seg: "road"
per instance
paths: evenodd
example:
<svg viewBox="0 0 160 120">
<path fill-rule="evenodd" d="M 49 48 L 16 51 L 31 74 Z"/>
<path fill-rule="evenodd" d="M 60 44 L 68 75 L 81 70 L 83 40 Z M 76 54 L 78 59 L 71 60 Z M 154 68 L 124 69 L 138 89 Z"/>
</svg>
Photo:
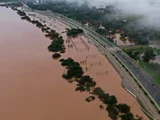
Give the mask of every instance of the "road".
<svg viewBox="0 0 160 120">
<path fill-rule="evenodd" d="M 136 77 L 137 78 L 139 78 L 143 76 L 140 75 L 146 76 L 146 77 L 142 79 L 142 78 L 140 80 L 138 79 L 141 84 L 142 84 L 142 88 L 144 86 L 158 104 L 160 104 L 160 103 L 159 99 L 155 99 L 160 97 L 159 92 L 159 87 L 157 86 L 156 85 L 153 80 L 147 78 L 151 76 L 146 75 L 140 67 L 135 63 L 124 53 L 117 47 L 106 39 L 98 34 L 94 31 L 89 28 L 86 27 L 77 22 L 63 16 L 56 13 L 53 13 L 49 11 L 34 11 L 36 12 L 43 15 L 48 16 L 55 18 L 68 25 L 72 27 L 75 27 L 83 29 L 86 35 L 86 36 L 99 46 L 99 49 L 101 49 L 107 57 L 107 58 L 115 68 L 120 75 L 122 79 L 122 84 L 136 95 L 138 99 L 142 102 L 145 107 L 146 110 L 153 116 L 154 116 L 155 120 L 160 120 L 160 116 L 157 111 L 157 110 L 153 104 L 152 105 L 150 101 L 148 98 L 144 93 L 144 92 L 139 86 L 134 79 L 130 74 L 115 57 L 115 55 L 119 57 L 117 58 L 124 63 L 131 71 Z M 155 96 L 154 92 L 155 92 L 158 97 Z M 154 85 L 154 91 L 152 89 Z M 138 73 L 137 75 L 137 71 L 138 69 Z M 151 88 L 148 86 L 152 86 Z"/>
</svg>

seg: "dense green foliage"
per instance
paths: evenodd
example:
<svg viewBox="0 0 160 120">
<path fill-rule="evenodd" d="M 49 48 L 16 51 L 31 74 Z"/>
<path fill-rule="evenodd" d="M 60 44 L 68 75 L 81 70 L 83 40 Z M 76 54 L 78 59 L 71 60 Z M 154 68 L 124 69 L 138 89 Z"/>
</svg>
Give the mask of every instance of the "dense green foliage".
<svg viewBox="0 0 160 120">
<path fill-rule="evenodd" d="M 157 55 L 160 55 L 160 50 L 158 49 L 145 46 L 142 46 L 138 47 L 135 46 L 131 47 L 129 49 L 129 47 L 125 49 L 124 47 L 123 50 L 132 58 L 136 60 L 143 60 L 144 62 L 148 62 L 152 59 Z"/>
<path fill-rule="evenodd" d="M 62 56 L 58 53 L 54 53 L 52 56 L 52 58 L 57 59 L 55 58 L 60 58 Z"/>
<path fill-rule="evenodd" d="M 143 59 L 144 62 L 148 62 L 154 57 L 155 57 L 154 51 L 151 49 L 147 49 L 149 50 L 146 50 L 144 54 Z"/>
<path fill-rule="evenodd" d="M 22 16 L 21 18 L 22 20 L 26 20 L 30 22 L 32 20 L 27 16 Z"/>
<path fill-rule="evenodd" d="M 129 106 L 126 104 L 118 104 L 117 106 L 117 100 L 115 96 L 111 95 L 111 96 L 107 93 L 103 92 L 105 91 L 103 90 L 99 87 L 96 87 L 93 92 L 93 94 L 98 96 L 103 103 L 107 105 L 106 111 L 107 110 L 108 112 L 111 119 L 112 117 L 112 120 L 117 120 L 119 117 L 120 116 L 122 120 L 141 120 L 141 118 L 135 119 L 132 113 L 130 113 L 130 106 Z M 119 114 L 120 113 L 122 114 Z"/>
<path fill-rule="evenodd" d="M 26 20 L 29 22 L 31 22 L 31 23 L 36 25 L 37 27 L 42 29 L 42 31 L 47 31 L 48 30 L 48 26 L 46 29 L 45 27 L 42 23 L 37 20 L 31 20 L 29 16 L 26 16 L 28 15 L 24 12 L 15 8 L 13 9 L 16 10 L 19 16 L 20 14 L 21 18 L 21 19 Z"/>
<path fill-rule="evenodd" d="M 62 66 L 66 66 L 67 68 L 67 73 L 65 74 L 63 74 L 63 78 L 68 79 L 77 78 L 81 78 L 84 72 L 83 71 L 83 70 L 78 62 L 75 62 L 73 59 L 69 58 L 67 59 L 62 61 L 61 64 Z"/>
<path fill-rule="evenodd" d="M 94 89 L 93 94 L 97 95 L 101 100 L 102 101 L 104 102 L 102 103 L 112 106 L 116 105 L 117 101 L 116 97 L 112 95 L 111 96 L 107 93 L 106 93 L 99 87 L 98 87 Z"/>
<path fill-rule="evenodd" d="M 117 107 L 121 113 L 129 113 L 130 111 L 130 107 L 126 104 L 118 104 Z"/>
<path fill-rule="evenodd" d="M 50 10 L 64 15 L 70 18 L 77 20 L 83 24 L 84 24 L 88 23 L 90 27 L 94 28 L 96 31 L 102 35 L 107 35 L 116 33 L 116 30 L 120 30 L 119 29 L 123 31 L 122 37 L 127 36 L 133 41 L 137 44 L 148 44 L 148 40 L 155 40 L 160 39 L 160 36 L 159 31 L 152 28 L 139 27 L 137 24 L 137 22 L 140 18 L 137 16 L 131 15 L 121 16 L 119 12 L 118 14 L 117 11 L 115 11 L 113 6 L 107 6 L 104 8 L 100 8 L 90 7 L 89 8 L 87 4 L 83 4 L 79 6 L 77 3 L 69 3 L 71 4 L 64 2 L 51 2 L 53 3 L 48 3 L 41 5 L 35 5 L 31 3 L 28 3 L 28 6 L 34 9 L 41 10 Z M 99 29 L 100 25 L 102 25 L 106 28 L 104 29 Z M 108 16 L 110 17 L 105 17 Z"/>
<path fill-rule="evenodd" d="M 91 89 L 92 88 L 96 86 L 96 82 L 92 80 L 94 79 L 89 77 L 91 76 L 83 76 L 79 79 L 81 80 L 76 81 L 78 82 L 78 86 L 82 86 L 86 89 L 84 90 L 90 91 Z"/>
<path fill-rule="evenodd" d="M 17 13 L 21 16 L 26 16 L 26 13 L 22 11 L 17 9 Z"/>
<path fill-rule="evenodd" d="M 120 116 L 122 120 L 135 120 L 132 113 L 129 112 L 129 113 L 124 114 Z"/>
<path fill-rule="evenodd" d="M 90 96 L 85 99 L 87 102 L 90 102 L 96 99 L 95 98 L 94 96 Z"/>
<path fill-rule="evenodd" d="M 137 61 L 137 62 L 145 71 L 149 73 L 158 84 L 160 84 L 160 64 L 156 63 L 154 63 L 150 60 L 154 60 L 154 59 L 156 55 L 159 56 L 160 54 L 160 49 L 153 48 L 145 46 L 135 46 L 131 47 L 124 47 L 123 50 L 132 58 Z"/>
<path fill-rule="evenodd" d="M 57 52 L 64 53 L 65 51 L 64 41 L 61 35 L 60 37 L 59 35 L 56 31 L 51 29 L 45 25 L 44 25 L 40 22 L 37 20 L 32 20 L 27 16 L 25 12 L 22 11 L 15 8 L 14 8 L 21 17 L 21 19 L 26 20 L 31 23 L 34 24 L 39 28 L 41 28 L 42 32 L 45 32 L 46 34 L 45 36 L 51 39 L 52 41 L 50 45 L 48 46 L 48 50 L 51 52 Z M 58 58 L 62 56 L 58 53 L 56 53 L 51 56 L 54 58 Z"/>
<path fill-rule="evenodd" d="M 49 39 L 54 40 L 59 37 L 59 36 L 58 32 L 57 34 L 55 30 L 51 30 L 44 36 L 51 38 Z"/>
<path fill-rule="evenodd" d="M 48 50 L 51 52 L 59 52 L 64 50 L 65 48 L 63 44 L 64 44 L 64 41 L 62 37 L 61 36 L 52 41 L 50 45 L 48 46 Z"/>
<path fill-rule="evenodd" d="M 82 29 L 78 29 L 72 28 L 73 29 L 68 29 L 67 34 L 67 36 L 71 37 L 75 37 L 78 36 L 78 35 L 83 33 L 83 30 Z"/>
<path fill-rule="evenodd" d="M 106 109 L 108 112 L 111 119 L 112 117 L 112 120 L 117 120 L 119 115 L 119 113 L 118 109 L 114 106 L 108 105 Z"/>
</svg>

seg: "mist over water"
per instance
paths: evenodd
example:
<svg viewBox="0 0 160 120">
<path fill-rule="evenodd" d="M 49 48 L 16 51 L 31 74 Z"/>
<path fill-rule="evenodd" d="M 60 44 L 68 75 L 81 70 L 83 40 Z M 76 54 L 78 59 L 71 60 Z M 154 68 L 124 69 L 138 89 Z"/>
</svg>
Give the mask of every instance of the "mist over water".
<svg viewBox="0 0 160 120">
<path fill-rule="evenodd" d="M 100 7 L 113 6 L 114 10 L 117 10 L 115 11 L 120 12 L 120 15 L 133 15 L 140 16 L 141 19 L 139 19 L 138 23 L 146 27 L 151 27 L 158 28 L 159 30 L 160 26 L 160 13 L 159 15 L 160 9 L 160 0 L 48 0 L 51 1 L 63 1 L 72 2 L 76 2 L 80 5 L 81 4 L 88 4 L 88 6 L 93 7 L 91 6 L 96 6 L 98 8 Z"/>
</svg>

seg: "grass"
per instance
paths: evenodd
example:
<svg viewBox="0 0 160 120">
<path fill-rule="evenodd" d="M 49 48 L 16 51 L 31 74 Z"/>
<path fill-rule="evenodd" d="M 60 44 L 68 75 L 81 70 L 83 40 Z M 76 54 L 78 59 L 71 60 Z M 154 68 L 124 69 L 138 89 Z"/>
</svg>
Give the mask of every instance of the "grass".
<svg viewBox="0 0 160 120">
<path fill-rule="evenodd" d="M 151 75 L 156 82 L 160 85 L 160 65 L 159 64 L 149 63 L 148 63 L 141 61 L 140 60 L 139 64 L 145 71 Z"/>
<path fill-rule="evenodd" d="M 148 46 L 140 45 L 137 45 L 133 46 L 127 46 L 121 47 L 124 51 L 128 51 L 141 52 L 141 53 L 147 50 L 147 49 L 151 49 L 155 52 L 160 55 L 160 49 L 152 48 Z"/>
<path fill-rule="evenodd" d="M 155 63 L 151 63 L 145 62 L 136 57 L 134 57 L 132 58 L 136 60 L 137 61 L 138 59 L 139 63 L 138 63 L 153 79 L 158 83 L 156 84 L 160 85 L 160 64 Z M 148 46 L 140 45 L 136 45 L 134 46 L 129 46 L 121 47 L 126 53 L 131 51 L 133 53 L 140 52 L 138 53 L 143 54 L 146 50 L 151 49 L 158 55 L 160 55 L 160 49 L 152 48 Z"/>
<path fill-rule="evenodd" d="M 132 49 L 136 49 L 147 48 L 149 47 L 145 45 L 133 45 L 135 46 L 131 45 L 133 46 L 122 46 L 119 48 L 128 50 Z"/>
</svg>

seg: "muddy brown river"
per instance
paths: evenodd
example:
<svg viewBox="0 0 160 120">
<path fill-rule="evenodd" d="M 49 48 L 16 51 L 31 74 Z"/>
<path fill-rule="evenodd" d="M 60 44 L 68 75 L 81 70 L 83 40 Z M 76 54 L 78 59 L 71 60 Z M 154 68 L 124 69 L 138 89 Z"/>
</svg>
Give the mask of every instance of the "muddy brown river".
<svg viewBox="0 0 160 120">
<path fill-rule="evenodd" d="M 70 84 L 60 77 L 64 73 L 64 69 L 58 61 L 52 59 L 52 53 L 48 53 L 47 47 L 51 41 L 44 36 L 40 29 L 30 23 L 22 20 L 16 13 L 10 9 L 0 7 L 0 51 L 0 120 L 83 120 L 110 120 L 108 113 L 104 110 L 100 110 L 99 106 L 101 103 L 97 98 L 94 102 L 90 103 L 85 102 L 85 98 L 90 95 L 87 93 L 83 93 L 75 92 L 76 84 Z M 74 49 L 67 49 L 67 50 L 63 57 L 67 57 L 71 55 L 75 60 L 80 61 L 84 59 L 88 56 L 88 65 L 96 65 L 85 73 L 91 75 L 96 79 L 98 85 L 112 94 L 115 94 L 120 102 L 127 102 L 132 108 L 134 115 L 138 114 L 139 116 L 143 116 L 144 120 L 148 120 L 148 118 L 144 115 L 136 101 L 135 98 L 126 92 L 121 86 L 120 79 L 117 73 L 105 58 L 106 57 L 102 56 L 94 46 L 87 43 L 90 48 L 89 52 L 84 51 L 79 53 Z M 79 49 L 85 50 L 85 46 L 77 40 L 77 44 L 79 44 Z M 97 66 L 98 62 L 106 63 L 106 67 L 102 66 Z M 97 59 L 96 62 L 94 55 L 96 55 Z M 107 75 L 105 73 L 107 67 Z M 113 80 L 109 82 L 110 78 Z M 84 68 L 89 66 L 85 65 Z M 97 73 L 97 70 L 101 72 Z"/>
</svg>

